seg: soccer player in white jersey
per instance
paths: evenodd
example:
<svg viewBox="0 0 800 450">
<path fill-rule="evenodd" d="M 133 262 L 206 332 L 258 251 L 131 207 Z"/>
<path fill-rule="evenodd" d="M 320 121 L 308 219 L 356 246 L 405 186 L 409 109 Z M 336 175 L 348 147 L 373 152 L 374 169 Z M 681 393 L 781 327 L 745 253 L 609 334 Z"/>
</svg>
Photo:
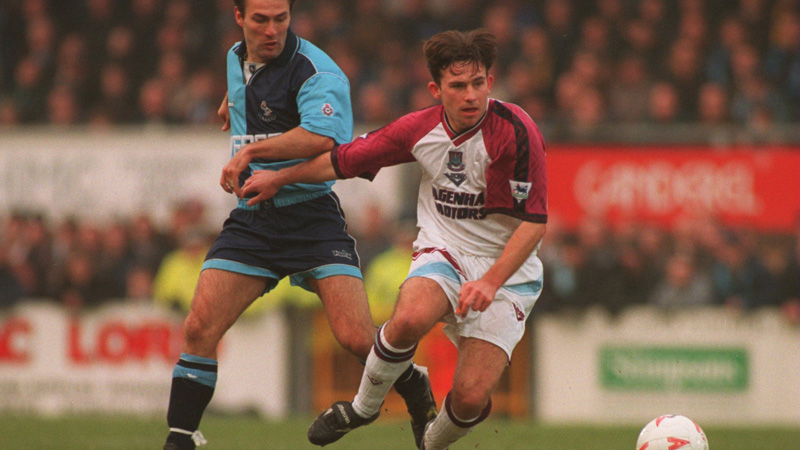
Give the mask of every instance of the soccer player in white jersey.
<svg viewBox="0 0 800 450">
<path fill-rule="evenodd" d="M 545 150 L 542 135 L 530 117 L 518 106 L 489 98 L 493 78 L 488 72 L 496 56 L 496 39 L 486 30 L 468 32 L 446 31 L 425 41 L 424 52 L 432 79 L 428 86 L 431 93 L 442 104 L 406 115 L 382 128 L 299 165 L 277 171 L 256 171 L 243 186 L 244 195 L 258 194 L 248 202 L 256 203 L 272 197 L 282 185 L 300 182 L 313 182 L 359 176 L 372 179 L 382 167 L 415 161 L 424 169 L 418 197 L 418 236 L 415 242 L 413 261 L 391 318 L 380 328 L 365 367 L 359 391 L 352 402 L 338 402 L 317 417 L 308 432 L 309 440 L 317 446 L 332 443 L 354 428 L 374 421 L 391 384 L 410 364 L 418 342 L 439 320 L 446 323 L 445 331 L 460 350 L 453 385 L 437 417 L 428 423 L 419 447 L 428 450 L 446 449 L 488 416 L 491 406 L 490 396 L 509 363 L 512 351 L 523 335 L 526 320 L 542 288 L 542 264 L 535 254 L 545 231 L 547 216 Z"/>
</svg>

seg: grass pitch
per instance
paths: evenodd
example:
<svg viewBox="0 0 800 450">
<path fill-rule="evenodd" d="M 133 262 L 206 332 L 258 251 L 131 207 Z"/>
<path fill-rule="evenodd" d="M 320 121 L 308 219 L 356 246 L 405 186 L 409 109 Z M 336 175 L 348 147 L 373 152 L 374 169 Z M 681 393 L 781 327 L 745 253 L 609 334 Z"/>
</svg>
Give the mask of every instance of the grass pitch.
<svg viewBox="0 0 800 450">
<path fill-rule="evenodd" d="M 76 416 L 56 418 L 43 418 L 34 416 L 3 414 L 0 418 L 0 449 L 7 450 L 129 450 L 161 449 L 166 432 L 165 420 L 161 418 L 140 418 L 120 416 Z M 453 450 L 465 449 L 492 450 L 634 450 L 639 427 L 544 426 L 528 421 L 494 419 L 487 421 L 453 447 Z M 312 417 L 296 418 L 280 421 L 270 421 L 249 417 L 226 417 L 211 415 L 203 419 L 201 429 L 210 443 L 201 450 L 245 450 L 252 449 L 285 450 L 319 449 L 306 441 L 306 431 Z M 779 449 L 800 450 L 800 428 L 738 428 L 704 427 L 712 450 L 774 450 Z M 338 442 L 325 448 L 332 450 L 411 450 L 415 448 L 409 426 L 406 422 L 392 419 L 380 419 L 376 423 L 347 435 Z"/>
</svg>

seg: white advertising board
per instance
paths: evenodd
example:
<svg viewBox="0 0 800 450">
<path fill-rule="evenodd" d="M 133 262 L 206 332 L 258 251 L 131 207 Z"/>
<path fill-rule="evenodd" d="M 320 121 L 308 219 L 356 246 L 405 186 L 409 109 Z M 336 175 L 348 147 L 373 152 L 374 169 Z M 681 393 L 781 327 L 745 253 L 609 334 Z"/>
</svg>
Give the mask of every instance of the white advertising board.
<svg viewBox="0 0 800 450">
<path fill-rule="evenodd" d="M 785 322 L 777 311 L 769 310 L 753 314 L 736 315 L 724 309 L 692 309 L 670 312 L 647 308 L 630 310 L 618 317 L 613 318 L 598 310 L 589 311 L 584 317 L 543 315 L 535 321 L 535 406 L 538 418 L 548 422 L 622 423 L 643 424 L 655 417 L 665 414 L 684 414 L 704 424 L 799 425 L 800 419 L 800 329 Z"/>
<path fill-rule="evenodd" d="M 24 131 L 3 131 L 0 141 L 0 215 L 17 208 L 45 212 L 49 219 L 59 220 L 68 216 L 99 221 L 127 218 L 144 211 L 161 224 L 167 223 L 172 208 L 180 202 L 190 199 L 200 199 L 207 207 L 209 225 L 220 227 L 230 211 L 236 204 L 236 197 L 223 191 L 219 185 L 221 170 L 230 157 L 230 139 L 228 134 L 213 129 L 176 127 L 138 130 L 125 128 L 106 132 L 82 132 L 74 130 L 58 133 L 48 129 L 28 129 Z M 414 170 L 407 165 L 384 169 L 372 183 L 362 180 L 339 180 L 334 186 L 350 223 L 360 223 L 366 205 L 374 205 L 390 218 L 395 218 L 408 194 L 400 184 L 405 178 L 403 170 Z"/>
<path fill-rule="evenodd" d="M 46 414 L 62 414 L 74 412 L 118 412 L 166 415 L 173 368 L 181 352 L 183 318 L 145 304 L 111 305 L 94 312 L 73 315 L 55 304 L 28 302 L 0 316 L 0 410 Z M 286 414 L 288 385 L 287 328 L 281 314 L 268 312 L 258 317 L 244 318 L 235 324 L 222 341 L 219 351 L 219 380 L 210 408 L 228 412 L 255 411 L 267 417 L 279 417 Z"/>
</svg>

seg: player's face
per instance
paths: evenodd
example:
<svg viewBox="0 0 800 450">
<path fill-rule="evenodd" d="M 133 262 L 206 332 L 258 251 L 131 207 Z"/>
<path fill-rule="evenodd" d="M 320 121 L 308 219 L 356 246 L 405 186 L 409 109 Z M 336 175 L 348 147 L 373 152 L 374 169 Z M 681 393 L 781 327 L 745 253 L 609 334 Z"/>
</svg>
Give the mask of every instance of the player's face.
<svg viewBox="0 0 800 450">
<path fill-rule="evenodd" d="M 290 21 L 290 7 L 289 0 L 246 0 L 244 13 L 235 8 L 235 17 L 238 24 L 242 27 L 248 54 L 248 60 L 255 62 L 267 63 L 278 57 L 284 48 Z"/>
<path fill-rule="evenodd" d="M 428 87 L 432 95 L 442 102 L 449 122 L 454 131 L 458 133 L 468 130 L 480 120 L 487 108 L 493 78 L 482 64 L 465 63 L 456 63 L 443 70 L 440 83 L 430 82 Z"/>
</svg>

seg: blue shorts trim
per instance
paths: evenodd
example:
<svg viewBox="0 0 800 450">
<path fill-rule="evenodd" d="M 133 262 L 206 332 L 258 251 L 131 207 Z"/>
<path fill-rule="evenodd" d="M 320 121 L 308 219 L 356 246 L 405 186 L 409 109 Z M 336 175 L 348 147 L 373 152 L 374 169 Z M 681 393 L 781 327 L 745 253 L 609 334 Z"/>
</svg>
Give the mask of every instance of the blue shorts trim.
<svg viewBox="0 0 800 450">
<path fill-rule="evenodd" d="M 272 278 L 277 280 L 281 278 L 271 270 L 256 267 L 233 261 L 221 259 L 210 259 L 205 261 L 201 269 L 204 270 L 210 268 L 223 270 L 248 275 Z"/>
<path fill-rule="evenodd" d="M 407 278 L 418 277 L 423 277 L 431 275 L 438 275 L 446 277 L 456 282 L 462 282 L 457 272 L 450 264 L 442 262 L 434 262 L 423 266 L 410 273 Z"/>
<path fill-rule="evenodd" d="M 501 287 L 506 289 L 518 295 L 527 296 L 537 296 L 541 293 L 543 281 L 540 277 L 540 279 L 527 283 L 511 285 L 505 285 Z"/>
<path fill-rule="evenodd" d="M 361 272 L 358 268 L 352 266 L 341 264 L 333 264 L 319 267 L 303 272 L 289 276 L 291 285 L 300 287 L 312 293 L 313 291 L 307 281 L 309 278 L 314 279 L 321 279 L 333 276 L 343 275 L 355 277 L 359 279 L 363 279 Z"/>
</svg>

